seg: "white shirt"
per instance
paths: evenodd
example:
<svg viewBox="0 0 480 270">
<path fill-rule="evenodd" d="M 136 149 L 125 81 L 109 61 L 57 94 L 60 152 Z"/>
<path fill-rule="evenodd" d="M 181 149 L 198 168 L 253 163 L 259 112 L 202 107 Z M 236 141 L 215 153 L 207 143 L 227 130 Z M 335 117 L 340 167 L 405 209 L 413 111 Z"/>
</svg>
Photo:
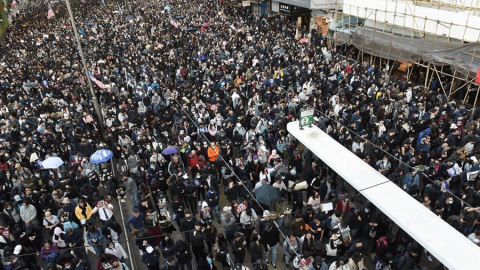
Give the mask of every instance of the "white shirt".
<svg viewBox="0 0 480 270">
<path fill-rule="evenodd" d="M 122 259 L 122 258 L 126 259 L 128 256 L 124 249 L 123 248 L 119 243 L 114 243 L 114 247 L 112 249 L 107 246 L 105 250 L 106 255 L 107 254 L 111 254 L 118 258 L 118 259 Z"/>
<path fill-rule="evenodd" d="M 475 233 L 471 233 L 468 237 L 468 239 L 469 239 L 473 242 L 478 245 L 479 241 L 480 243 L 480 238 L 476 237 Z"/>
<path fill-rule="evenodd" d="M 110 209 L 113 209 L 113 205 L 110 203 L 109 203 L 105 206 L 107 207 L 95 207 L 92 212 L 94 212 L 92 213 L 98 212 L 99 215 L 101 220 L 106 221 L 113 217 L 113 211 Z"/>
</svg>

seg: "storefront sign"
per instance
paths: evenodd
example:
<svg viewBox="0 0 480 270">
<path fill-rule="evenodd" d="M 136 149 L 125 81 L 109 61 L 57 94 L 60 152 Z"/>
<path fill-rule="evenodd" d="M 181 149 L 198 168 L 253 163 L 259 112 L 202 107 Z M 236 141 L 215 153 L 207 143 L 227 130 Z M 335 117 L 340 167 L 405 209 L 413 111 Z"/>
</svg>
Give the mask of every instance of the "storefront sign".
<svg viewBox="0 0 480 270">
<path fill-rule="evenodd" d="M 284 14 L 291 15 L 295 15 L 310 12 L 310 10 L 305 8 L 288 4 L 283 3 L 279 3 L 279 12 Z"/>
<path fill-rule="evenodd" d="M 281 13 L 290 14 L 290 8 L 291 6 L 289 4 L 279 3 L 279 12 Z"/>
</svg>

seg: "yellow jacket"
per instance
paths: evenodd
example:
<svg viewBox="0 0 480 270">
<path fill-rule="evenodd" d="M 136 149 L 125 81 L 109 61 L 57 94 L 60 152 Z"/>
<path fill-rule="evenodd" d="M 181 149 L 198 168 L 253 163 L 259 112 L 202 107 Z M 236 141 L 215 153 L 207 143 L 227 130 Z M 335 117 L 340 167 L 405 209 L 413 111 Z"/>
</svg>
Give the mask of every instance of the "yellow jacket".
<svg viewBox="0 0 480 270">
<path fill-rule="evenodd" d="M 85 203 L 86 207 L 85 205 L 86 211 L 85 210 L 86 215 L 85 217 L 82 213 L 82 209 L 78 205 L 75 209 L 75 215 L 77 216 L 78 220 L 80 220 L 84 219 L 88 220 L 90 219 L 92 214 L 92 210 L 91 206 L 87 203 Z"/>
</svg>

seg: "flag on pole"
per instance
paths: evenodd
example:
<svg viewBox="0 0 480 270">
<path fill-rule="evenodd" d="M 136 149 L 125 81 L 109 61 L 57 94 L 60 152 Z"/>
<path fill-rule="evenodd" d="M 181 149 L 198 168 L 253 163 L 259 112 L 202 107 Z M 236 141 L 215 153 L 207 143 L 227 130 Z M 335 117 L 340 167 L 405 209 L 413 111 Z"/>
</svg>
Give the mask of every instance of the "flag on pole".
<svg viewBox="0 0 480 270">
<path fill-rule="evenodd" d="M 141 85 L 138 85 L 133 75 L 131 74 L 125 69 L 125 73 L 127 86 L 132 88 L 135 95 L 138 96 L 143 97 L 145 94 Z"/>
<path fill-rule="evenodd" d="M 170 22 L 175 28 L 178 28 L 179 27 L 177 22 L 176 21 L 172 19 Z"/>
<path fill-rule="evenodd" d="M 475 83 L 480 84 L 480 64 L 479 67 L 477 71 L 475 82 Z"/>
<path fill-rule="evenodd" d="M 48 5 L 47 19 L 50 19 L 54 17 L 55 15 L 55 14 L 50 5 Z"/>
<path fill-rule="evenodd" d="M 90 72 L 90 79 L 99 87 L 103 89 L 107 88 L 105 84 L 104 85 L 101 81 L 97 80 Z"/>
</svg>

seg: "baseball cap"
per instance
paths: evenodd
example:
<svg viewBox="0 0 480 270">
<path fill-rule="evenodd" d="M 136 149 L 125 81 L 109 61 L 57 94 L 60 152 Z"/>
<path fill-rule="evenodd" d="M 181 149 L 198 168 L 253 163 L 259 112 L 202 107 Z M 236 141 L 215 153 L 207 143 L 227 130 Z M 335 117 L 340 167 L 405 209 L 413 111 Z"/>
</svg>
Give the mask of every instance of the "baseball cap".
<svg viewBox="0 0 480 270">
<path fill-rule="evenodd" d="M 20 245 L 16 245 L 18 246 L 15 246 L 13 254 L 16 255 L 20 254 L 21 250 L 22 250 L 22 246 Z"/>
</svg>

